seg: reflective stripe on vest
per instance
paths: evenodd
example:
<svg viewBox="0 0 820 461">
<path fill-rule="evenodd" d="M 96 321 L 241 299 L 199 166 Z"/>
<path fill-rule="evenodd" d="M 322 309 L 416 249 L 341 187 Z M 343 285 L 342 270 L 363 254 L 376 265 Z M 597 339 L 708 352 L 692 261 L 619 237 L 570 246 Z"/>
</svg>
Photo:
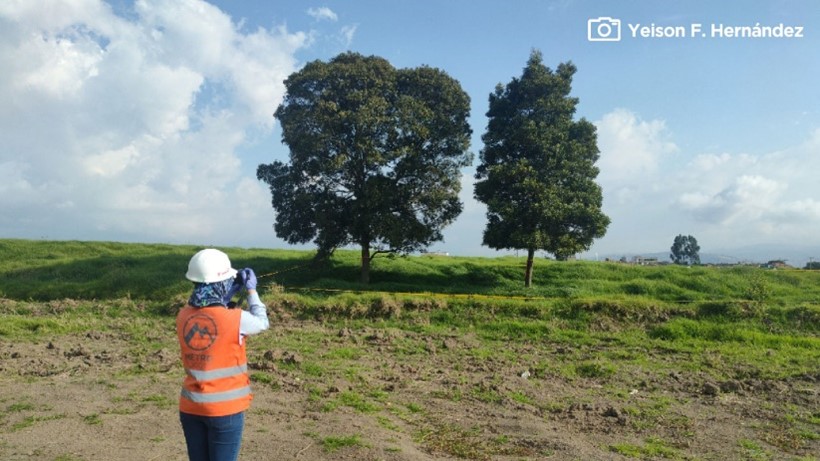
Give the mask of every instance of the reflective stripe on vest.
<svg viewBox="0 0 820 461">
<path fill-rule="evenodd" d="M 236 376 L 247 373 L 247 365 L 243 363 L 243 365 L 205 371 L 201 370 L 191 369 L 185 369 L 186 373 L 188 374 L 198 381 L 206 381 Z"/>
<path fill-rule="evenodd" d="M 250 386 L 224 392 L 206 393 L 198 393 L 189 391 L 183 388 L 180 396 L 196 403 L 216 403 L 229 401 L 248 396 L 251 391 Z"/>
</svg>

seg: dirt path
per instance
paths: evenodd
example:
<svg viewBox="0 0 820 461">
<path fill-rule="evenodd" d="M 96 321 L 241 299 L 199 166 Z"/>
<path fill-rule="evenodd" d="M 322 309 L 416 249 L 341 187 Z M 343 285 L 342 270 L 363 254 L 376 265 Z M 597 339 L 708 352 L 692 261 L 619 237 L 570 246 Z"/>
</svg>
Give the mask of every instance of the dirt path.
<svg viewBox="0 0 820 461">
<path fill-rule="evenodd" d="M 616 382 L 605 376 L 567 379 L 538 364 L 558 362 L 577 352 L 559 344 L 516 344 L 503 354 L 478 354 L 479 345 L 473 337 L 426 337 L 407 332 L 339 329 L 312 322 L 289 321 L 276 325 L 269 339 L 251 344 L 249 358 L 253 371 L 255 398 L 247 417 L 241 460 L 403 460 L 487 459 L 606 460 L 647 459 L 714 460 L 738 459 L 814 461 L 820 451 L 817 420 L 820 415 L 820 375 L 785 381 L 744 380 L 710 381 L 706 374 L 674 369 L 664 375 L 634 367 Z M 184 444 L 175 404 L 182 374 L 172 341 L 155 350 L 134 347 L 135 339 L 121 334 L 91 332 L 85 335 L 61 336 L 33 343 L 0 342 L 0 460 L 185 460 Z M 305 344 L 301 351 L 278 348 L 275 344 L 296 344 Z M 790 418 L 814 420 L 813 426 L 789 424 Z"/>
</svg>

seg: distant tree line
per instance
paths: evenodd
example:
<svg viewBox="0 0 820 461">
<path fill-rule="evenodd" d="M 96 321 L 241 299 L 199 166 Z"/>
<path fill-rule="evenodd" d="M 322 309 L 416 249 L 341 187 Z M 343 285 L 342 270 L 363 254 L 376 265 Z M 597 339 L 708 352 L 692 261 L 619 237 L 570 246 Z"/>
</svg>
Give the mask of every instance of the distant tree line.
<svg viewBox="0 0 820 461">
<path fill-rule="evenodd" d="M 275 212 L 275 234 L 291 244 L 315 242 L 319 259 L 329 257 L 336 248 L 352 244 L 361 247 L 361 281 L 368 283 L 370 262 L 378 253 L 406 253 L 423 250 L 443 239 L 442 230 L 456 219 L 464 207 L 458 198 L 461 187 L 461 169 L 472 164 L 469 123 L 470 99 L 457 81 L 439 69 L 427 67 L 396 69 L 383 58 L 347 52 L 325 62 L 316 60 L 286 79 L 286 96 L 274 115 L 282 126 L 282 140 L 289 148 L 289 161 L 258 165 L 257 177 L 269 185 Z M 585 119 L 574 120 L 578 99 L 570 96 L 572 78 L 577 69 L 571 62 L 561 63 L 554 71 L 544 65 L 541 53 L 533 50 L 521 75 L 505 85 L 499 84 L 489 96 L 488 124 L 476 173 L 475 198 L 487 205 L 487 223 L 483 233 L 483 244 L 495 249 L 527 250 L 528 257 L 524 284 L 531 285 L 534 252 L 542 249 L 561 261 L 590 248 L 594 239 L 603 237 L 611 220 L 602 211 L 602 189 L 596 182 L 598 153 L 596 127 Z"/>
</svg>

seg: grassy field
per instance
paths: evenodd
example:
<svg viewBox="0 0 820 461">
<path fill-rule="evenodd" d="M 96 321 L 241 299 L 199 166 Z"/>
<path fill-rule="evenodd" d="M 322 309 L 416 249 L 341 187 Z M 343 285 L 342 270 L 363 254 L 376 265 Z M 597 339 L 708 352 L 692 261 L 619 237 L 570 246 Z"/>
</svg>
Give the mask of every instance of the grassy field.
<svg viewBox="0 0 820 461">
<path fill-rule="evenodd" d="M 361 459 L 439 459 L 410 456 L 414 449 L 430 455 L 468 459 L 707 459 L 814 460 L 820 445 L 820 365 L 820 271 L 768 270 L 752 267 L 631 266 L 617 263 L 536 261 L 532 289 L 523 288 L 524 259 L 429 256 L 375 258 L 369 286 L 359 285 L 358 251 L 339 251 L 327 265 L 313 266 L 309 251 L 225 248 L 236 267 L 252 266 L 260 277 L 260 290 L 280 331 L 253 339 L 248 356 L 260 364 L 251 375 L 256 384 L 273 393 L 291 391 L 302 397 L 299 411 L 324 415 L 351 412 L 393 435 L 370 441 L 367 431 L 327 433 L 314 426 L 298 433 L 326 453 L 356 449 Z M 151 362 L 159 352 L 175 350 L 174 336 L 154 333 L 173 330 L 173 316 L 189 294 L 190 284 L 183 278 L 189 257 L 200 247 L 115 243 L 0 240 L 0 343 L 12 345 L 72 338 L 90 333 L 130 338 L 123 346 L 135 361 L 120 371 L 122 378 L 147 376 L 168 364 Z M 491 416 L 501 412 L 524 412 L 535 421 L 577 431 L 592 444 L 563 448 L 500 429 Z M 61 415 L 36 413 L 37 404 L 0 403 L 0 428 L 17 431 Z M 750 420 L 710 444 L 696 407 L 711 402 L 709 417 L 746 417 Z M 455 409 L 474 406 L 485 410 L 486 421 L 466 426 L 441 417 L 433 409 L 442 405 Z M 418 394 L 402 393 L 395 383 L 415 378 L 430 385 Z M 82 415 L 86 424 L 104 424 L 106 412 Z M 427 366 L 442 370 L 445 378 L 418 377 Z M 576 428 L 580 408 L 599 416 Z M 509 376 L 532 376 L 525 384 L 509 384 Z M 397 443 L 406 436 L 411 448 Z"/>
</svg>

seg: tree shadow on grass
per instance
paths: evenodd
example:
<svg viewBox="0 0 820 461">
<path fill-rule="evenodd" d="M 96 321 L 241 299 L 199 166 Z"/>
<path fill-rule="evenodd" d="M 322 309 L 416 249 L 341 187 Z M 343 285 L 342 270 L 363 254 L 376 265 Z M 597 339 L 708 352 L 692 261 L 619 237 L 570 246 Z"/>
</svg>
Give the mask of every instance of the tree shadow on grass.
<svg viewBox="0 0 820 461">
<path fill-rule="evenodd" d="M 165 254 L 129 256 L 123 255 L 102 255 L 76 258 L 72 260 L 40 261 L 30 267 L 6 271 L 0 278 L 0 296 L 11 299 L 20 300 L 48 301 L 58 299 L 95 299 L 100 300 L 119 299 L 127 297 L 150 300 L 164 300 L 190 293 L 192 283 L 184 277 L 192 253 L 170 252 Z M 267 256 L 253 256 L 250 250 L 241 250 L 231 262 L 235 268 L 251 267 L 259 274 L 274 272 L 292 267 L 296 261 L 289 257 L 278 259 Z"/>
</svg>

